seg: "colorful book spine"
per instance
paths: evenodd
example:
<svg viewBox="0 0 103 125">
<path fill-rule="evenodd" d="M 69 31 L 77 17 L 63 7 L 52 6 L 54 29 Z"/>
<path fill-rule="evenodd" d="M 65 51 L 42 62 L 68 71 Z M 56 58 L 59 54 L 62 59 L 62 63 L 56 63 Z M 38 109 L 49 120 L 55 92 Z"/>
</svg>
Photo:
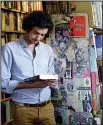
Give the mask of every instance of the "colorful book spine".
<svg viewBox="0 0 103 125">
<path fill-rule="evenodd" d="M 97 77 L 97 64 L 96 60 L 95 51 L 94 47 L 90 46 L 89 49 L 90 62 L 90 66 L 91 74 L 90 72 L 91 76 L 91 84 L 92 96 L 92 100 L 93 110 L 93 114 L 96 115 L 97 109 L 97 104 L 96 95 L 96 91 Z"/>
<path fill-rule="evenodd" d="M 102 59 L 102 35 L 97 35 L 95 36 L 96 44 L 97 56 L 97 57 L 101 57 Z"/>
</svg>

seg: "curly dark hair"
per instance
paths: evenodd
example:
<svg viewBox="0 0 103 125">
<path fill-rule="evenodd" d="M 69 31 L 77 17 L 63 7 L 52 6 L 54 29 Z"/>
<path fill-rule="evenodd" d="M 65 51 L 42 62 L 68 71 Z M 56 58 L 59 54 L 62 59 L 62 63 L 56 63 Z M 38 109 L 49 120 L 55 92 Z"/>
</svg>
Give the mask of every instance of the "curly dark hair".
<svg viewBox="0 0 103 125">
<path fill-rule="evenodd" d="M 22 25 L 22 29 L 25 31 L 33 30 L 31 29 L 36 26 L 36 27 L 43 28 L 47 28 L 48 29 L 48 33 L 50 33 L 51 32 L 53 28 L 53 24 L 52 20 L 50 16 L 47 12 L 38 11 L 34 11 L 32 12 L 27 16 L 23 19 Z"/>
</svg>

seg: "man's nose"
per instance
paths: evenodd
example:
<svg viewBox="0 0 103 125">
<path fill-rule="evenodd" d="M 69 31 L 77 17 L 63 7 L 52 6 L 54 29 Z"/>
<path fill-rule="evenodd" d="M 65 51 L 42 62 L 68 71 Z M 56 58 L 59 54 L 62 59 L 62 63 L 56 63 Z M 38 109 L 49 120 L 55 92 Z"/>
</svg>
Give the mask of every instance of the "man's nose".
<svg viewBox="0 0 103 125">
<path fill-rule="evenodd" d="M 42 37 L 41 34 L 37 34 L 39 35 L 36 35 L 36 40 L 39 40 L 37 41 L 41 40 Z"/>
</svg>

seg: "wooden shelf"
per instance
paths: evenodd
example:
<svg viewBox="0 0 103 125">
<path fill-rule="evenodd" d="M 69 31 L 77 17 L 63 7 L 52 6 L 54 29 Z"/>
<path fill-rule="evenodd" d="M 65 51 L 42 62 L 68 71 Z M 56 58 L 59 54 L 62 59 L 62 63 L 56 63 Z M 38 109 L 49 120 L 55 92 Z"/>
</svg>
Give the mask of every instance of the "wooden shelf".
<svg viewBox="0 0 103 125">
<path fill-rule="evenodd" d="M 101 67 L 103 62 L 101 61 L 103 61 L 102 58 L 97 58 L 98 65 L 100 65 Z"/>
<path fill-rule="evenodd" d="M 13 119 L 12 119 L 8 121 L 3 124 L 3 125 L 7 125 L 13 121 Z"/>
<path fill-rule="evenodd" d="M 13 12 L 25 14 L 29 14 L 29 12 L 22 12 L 18 10 L 6 8 L 1 7 L 1 10 L 4 10 Z"/>
<path fill-rule="evenodd" d="M 26 33 L 23 31 L 13 31 L 1 30 L 1 32 L 13 33 Z"/>
<path fill-rule="evenodd" d="M 94 31 L 95 34 L 103 34 L 103 31 Z"/>
<path fill-rule="evenodd" d="M 11 99 L 11 97 L 7 97 L 9 98 L 2 99 L 1 102 L 3 102 L 7 101 Z"/>
<path fill-rule="evenodd" d="M 97 60 L 102 60 L 102 57 L 97 57 Z"/>
<path fill-rule="evenodd" d="M 103 34 L 103 29 L 95 27 L 92 29 L 94 29 L 94 33 L 97 34 Z"/>
</svg>

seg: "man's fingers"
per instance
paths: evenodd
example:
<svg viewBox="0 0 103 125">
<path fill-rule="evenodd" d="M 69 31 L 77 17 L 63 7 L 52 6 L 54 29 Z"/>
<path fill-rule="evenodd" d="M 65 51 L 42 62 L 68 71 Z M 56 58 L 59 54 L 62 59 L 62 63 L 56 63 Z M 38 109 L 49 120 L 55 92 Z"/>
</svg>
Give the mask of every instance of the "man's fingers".
<svg viewBox="0 0 103 125">
<path fill-rule="evenodd" d="M 47 82 L 47 84 L 51 86 L 54 86 L 58 83 L 56 82 Z"/>
</svg>

